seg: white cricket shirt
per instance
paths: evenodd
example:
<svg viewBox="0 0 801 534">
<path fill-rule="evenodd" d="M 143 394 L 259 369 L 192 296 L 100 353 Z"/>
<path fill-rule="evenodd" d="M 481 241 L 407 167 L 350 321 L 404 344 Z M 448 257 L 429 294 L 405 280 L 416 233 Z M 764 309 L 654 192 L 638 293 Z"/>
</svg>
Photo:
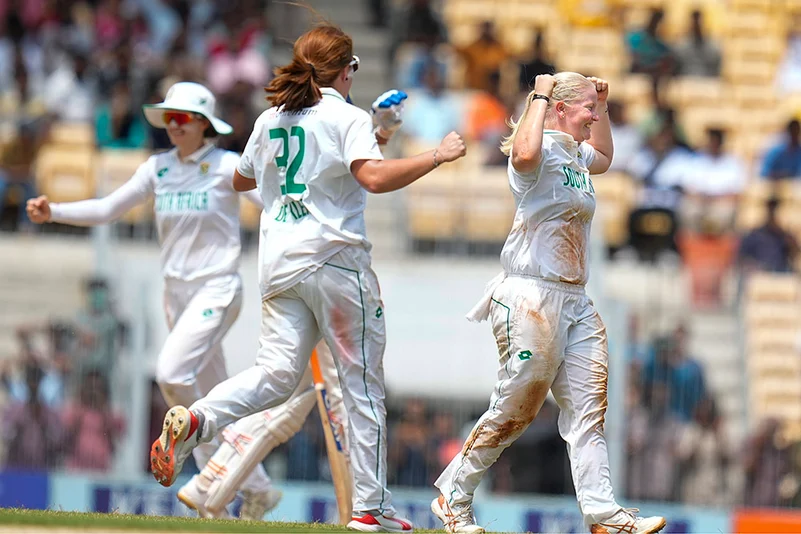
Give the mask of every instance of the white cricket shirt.
<svg viewBox="0 0 801 534">
<path fill-rule="evenodd" d="M 591 223 L 595 208 L 595 195 L 588 168 L 595 158 L 595 149 L 587 143 L 577 143 L 569 134 L 546 129 L 543 136 L 542 159 L 536 170 L 525 175 L 515 170 L 509 157 L 508 175 L 517 208 L 512 228 L 501 253 L 501 262 L 506 273 L 537 277 L 547 280 L 583 285 L 588 281 L 588 258 Z"/>
<path fill-rule="evenodd" d="M 268 298 L 295 285 L 348 245 L 362 246 L 369 251 L 371 247 L 367 239 L 363 212 L 366 204 L 366 193 L 350 172 L 351 163 L 358 160 L 379 160 L 383 158 L 373 132 L 372 119 L 368 113 L 350 104 L 333 88 L 321 88 L 322 100 L 313 106 L 294 112 L 284 112 L 274 107 L 267 110 L 258 118 L 237 169 L 242 176 L 255 179 L 265 207 L 262 219 L 260 282 L 262 298 Z"/>
<path fill-rule="evenodd" d="M 131 179 L 107 197 L 71 203 L 51 205 L 53 222 L 81 225 L 101 224 L 113 221 L 133 207 L 154 197 L 155 217 L 161 249 L 162 273 L 167 280 L 198 281 L 222 275 L 235 274 L 239 267 L 241 247 L 240 238 L 240 194 L 233 189 L 232 178 L 239 158 L 238 154 L 207 144 L 181 162 L 176 149 L 154 155 L 139 167 Z"/>
</svg>

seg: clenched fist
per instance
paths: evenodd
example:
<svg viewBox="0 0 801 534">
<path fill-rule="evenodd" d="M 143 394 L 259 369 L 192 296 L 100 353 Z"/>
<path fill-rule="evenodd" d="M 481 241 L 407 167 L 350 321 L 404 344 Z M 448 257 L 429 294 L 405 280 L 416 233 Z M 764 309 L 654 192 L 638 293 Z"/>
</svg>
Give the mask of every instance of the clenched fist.
<svg viewBox="0 0 801 534">
<path fill-rule="evenodd" d="M 599 102 L 603 102 L 606 101 L 609 95 L 609 85 L 606 80 L 594 77 L 590 77 L 588 78 L 595 86 Z"/>
<path fill-rule="evenodd" d="M 466 155 L 466 145 L 462 137 L 454 131 L 448 134 L 441 142 L 437 149 L 438 161 L 440 163 L 451 162 Z"/>
<path fill-rule="evenodd" d="M 28 200 L 26 207 L 26 211 L 29 218 L 33 223 L 40 224 L 48 222 L 51 217 L 51 211 L 48 199 L 46 196 L 40 196 L 37 198 Z"/>
<path fill-rule="evenodd" d="M 550 98 L 552 96 L 553 90 L 556 84 L 556 80 L 555 77 L 549 74 L 542 74 L 535 77 L 534 93 L 546 96 Z"/>
</svg>

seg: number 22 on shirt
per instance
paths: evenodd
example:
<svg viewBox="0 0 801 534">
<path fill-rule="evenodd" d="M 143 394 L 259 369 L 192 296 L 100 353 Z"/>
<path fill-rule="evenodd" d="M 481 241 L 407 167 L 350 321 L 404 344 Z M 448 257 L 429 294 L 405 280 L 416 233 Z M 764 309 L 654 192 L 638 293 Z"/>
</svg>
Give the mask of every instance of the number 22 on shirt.
<svg viewBox="0 0 801 534">
<path fill-rule="evenodd" d="M 305 132 L 303 128 L 299 126 L 293 126 L 289 129 L 285 128 L 273 128 L 269 130 L 269 136 L 271 140 L 282 140 L 282 145 L 281 154 L 276 157 L 276 164 L 278 168 L 284 171 L 285 177 L 285 182 L 280 186 L 282 195 L 295 195 L 302 194 L 306 189 L 305 185 L 294 181 L 298 171 L 300 169 L 305 153 Z M 295 136 L 298 140 L 298 151 L 290 161 L 290 139 Z"/>
</svg>

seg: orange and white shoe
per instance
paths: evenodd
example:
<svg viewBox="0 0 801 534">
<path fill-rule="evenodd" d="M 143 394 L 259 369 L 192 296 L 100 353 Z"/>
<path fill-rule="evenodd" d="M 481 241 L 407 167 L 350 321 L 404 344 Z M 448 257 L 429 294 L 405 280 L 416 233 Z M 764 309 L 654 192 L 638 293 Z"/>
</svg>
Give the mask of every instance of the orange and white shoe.
<svg viewBox="0 0 801 534">
<path fill-rule="evenodd" d="M 450 505 L 441 494 L 438 498 L 433 500 L 431 504 L 431 511 L 442 521 L 446 531 L 452 534 L 484 534 L 486 529 L 476 524 L 475 515 L 473 511 L 472 504 L 458 504 Z"/>
<path fill-rule="evenodd" d="M 391 515 L 386 515 L 376 511 L 370 511 L 360 515 L 354 515 L 351 520 L 347 525 L 348 529 L 364 532 L 390 532 L 394 533 L 409 532 L 413 532 L 413 525 L 407 520 Z"/>
<path fill-rule="evenodd" d="M 206 508 L 205 504 L 208 498 L 208 491 L 203 488 L 199 480 L 199 476 L 195 474 L 189 482 L 179 489 L 177 496 L 178 500 L 191 509 L 196 511 L 201 518 L 232 519 L 232 517 L 225 508 L 219 513 L 215 513 Z"/>
<path fill-rule="evenodd" d="M 655 516 L 645 518 L 635 515 L 640 511 L 634 508 L 625 509 L 624 507 L 611 517 L 601 522 L 592 525 L 590 529 L 591 534 L 652 534 L 657 533 L 664 529 L 667 523 L 664 517 Z"/>
<path fill-rule="evenodd" d="M 175 406 L 166 413 L 161 435 L 153 444 L 151 448 L 151 466 L 155 479 L 162 485 L 167 487 L 172 485 L 180 472 L 184 462 L 199 442 L 199 436 L 204 422 L 202 414 L 195 414 L 182 406 Z"/>
</svg>

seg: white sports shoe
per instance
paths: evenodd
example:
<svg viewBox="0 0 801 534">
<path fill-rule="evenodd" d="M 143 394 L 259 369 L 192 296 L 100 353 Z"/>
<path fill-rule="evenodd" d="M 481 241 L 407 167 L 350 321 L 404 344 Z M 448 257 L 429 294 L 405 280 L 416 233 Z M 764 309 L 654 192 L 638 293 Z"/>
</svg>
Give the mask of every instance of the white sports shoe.
<svg viewBox="0 0 801 534">
<path fill-rule="evenodd" d="M 279 490 L 271 487 L 265 491 L 261 492 L 242 491 L 243 501 L 239 516 L 241 520 L 255 521 L 261 521 L 266 513 L 274 509 L 282 499 L 283 493 Z"/>
<path fill-rule="evenodd" d="M 202 414 L 195 414 L 182 406 L 174 406 L 168 410 L 164 420 L 162 433 L 151 447 L 151 467 L 155 478 L 161 485 L 168 487 L 172 485 L 180 472 L 184 462 L 198 444 L 204 421 Z"/>
<path fill-rule="evenodd" d="M 413 525 L 407 520 L 398 517 L 385 515 L 377 511 L 371 511 L 358 516 L 354 515 L 347 526 L 348 529 L 366 532 L 392 532 L 396 533 L 407 532 L 413 532 Z"/>
<path fill-rule="evenodd" d="M 201 518 L 233 519 L 225 508 L 219 513 L 215 513 L 209 510 L 204 506 L 208 498 L 208 492 L 200 487 L 198 480 L 198 475 L 194 475 L 191 480 L 178 491 L 177 498 L 186 506 L 191 509 L 196 511 Z"/>
<path fill-rule="evenodd" d="M 622 508 L 613 516 L 603 521 L 591 526 L 591 534 L 651 534 L 659 532 L 667 525 L 666 518 L 657 516 L 644 518 L 636 515 L 640 510 L 633 508 L 626 509 Z"/>
<path fill-rule="evenodd" d="M 431 504 L 431 511 L 443 522 L 446 532 L 453 534 L 481 534 L 485 533 L 485 529 L 477 524 L 472 506 L 472 504 L 458 504 L 450 506 L 441 494 L 438 498 L 433 500 Z"/>
</svg>

